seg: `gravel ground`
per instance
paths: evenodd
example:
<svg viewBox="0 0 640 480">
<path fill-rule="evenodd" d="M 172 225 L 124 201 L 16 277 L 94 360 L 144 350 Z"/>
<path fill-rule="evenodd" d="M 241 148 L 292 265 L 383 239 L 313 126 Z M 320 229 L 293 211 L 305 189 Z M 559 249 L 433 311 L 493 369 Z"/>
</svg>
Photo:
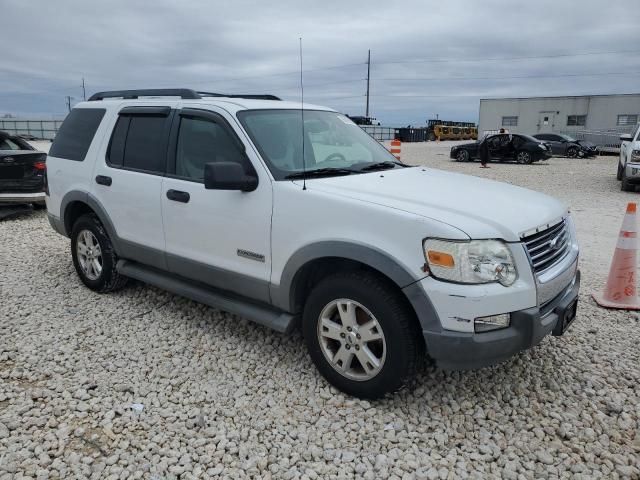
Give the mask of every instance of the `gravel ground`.
<svg viewBox="0 0 640 480">
<path fill-rule="evenodd" d="M 348 398 L 328 386 L 309 361 L 299 332 L 285 337 L 236 317 L 138 283 L 116 294 L 98 295 L 83 287 L 72 268 L 68 240 L 52 232 L 42 211 L 0 224 L 0 480 L 15 478 L 354 478 L 398 478 L 435 479 L 503 477 L 509 479 L 558 478 L 640 478 L 640 323 L 635 313 L 600 310 L 589 295 L 602 287 L 627 201 L 639 199 L 633 194 L 621 192 L 614 176 L 615 157 L 582 160 L 557 159 L 529 166 L 499 164 L 482 171 L 477 164 L 458 164 L 448 160 L 449 143 L 436 144 L 403 144 L 403 160 L 514 183 L 555 195 L 570 204 L 576 218 L 582 249 L 583 284 L 578 318 L 563 338 L 547 338 L 536 348 L 498 366 L 473 372 L 444 372 L 426 364 L 412 386 L 385 400 L 370 402 Z"/>
</svg>

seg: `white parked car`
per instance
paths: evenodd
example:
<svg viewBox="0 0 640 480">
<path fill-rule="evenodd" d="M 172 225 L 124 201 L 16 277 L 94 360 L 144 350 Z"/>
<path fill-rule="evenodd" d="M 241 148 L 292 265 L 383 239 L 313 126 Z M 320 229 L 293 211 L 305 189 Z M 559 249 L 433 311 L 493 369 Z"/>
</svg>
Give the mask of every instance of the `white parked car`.
<svg viewBox="0 0 640 480">
<path fill-rule="evenodd" d="M 624 134 L 620 136 L 621 144 L 619 161 L 617 173 L 617 179 L 621 181 L 621 191 L 634 191 L 636 186 L 640 184 L 640 123 L 633 134 Z"/>
<path fill-rule="evenodd" d="M 280 101 L 273 96 L 222 96 L 185 90 L 144 90 L 100 93 L 73 108 L 56 137 L 47 160 L 49 221 L 56 231 L 71 238 L 71 256 L 80 279 L 92 290 L 106 292 L 121 287 L 131 277 L 228 311 L 286 333 L 300 320 L 309 354 L 322 374 L 339 389 L 360 397 L 375 398 L 403 386 L 425 353 L 445 369 L 471 369 L 493 364 L 536 345 L 548 334 L 561 335 L 575 317 L 579 286 L 578 247 L 573 223 L 566 207 L 553 198 L 515 186 L 427 168 L 405 166 L 345 116 L 327 108 Z"/>
</svg>

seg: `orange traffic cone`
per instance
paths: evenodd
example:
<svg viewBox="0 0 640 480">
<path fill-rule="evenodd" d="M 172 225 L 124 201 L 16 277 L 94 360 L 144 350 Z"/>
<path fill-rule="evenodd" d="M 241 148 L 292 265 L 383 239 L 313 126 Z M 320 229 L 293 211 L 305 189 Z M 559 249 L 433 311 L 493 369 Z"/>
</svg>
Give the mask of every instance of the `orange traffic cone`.
<svg viewBox="0 0 640 480">
<path fill-rule="evenodd" d="M 640 304 L 638 300 L 636 286 L 637 256 L 637 222 L 636 215 L 637 203 L 628 203 L 625 215 L 604 292 L 600 294 L 593 294 L 593 299 L 602 307 L 632 310 L 640 310 Z"/>
</svg>

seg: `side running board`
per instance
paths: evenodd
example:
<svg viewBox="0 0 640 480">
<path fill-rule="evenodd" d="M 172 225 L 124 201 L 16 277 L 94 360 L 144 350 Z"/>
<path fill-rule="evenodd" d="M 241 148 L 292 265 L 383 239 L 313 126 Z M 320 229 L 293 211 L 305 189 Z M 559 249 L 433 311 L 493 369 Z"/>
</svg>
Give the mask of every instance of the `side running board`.
<svg viewBox="0 0 640 480">
<path fill-rule="evenodd" d="M 276 309 L 267 305 L 256 303 L 234 294 L 198 284 L 193 283 L 180 277 L 128 260 L 119 260 L 116 267 L 120 274 L 160 288 L 195 301 L 238 315 L 282 333 L 287 333 L 291 331 L 295 322 L 294 316 Z"/>
</svg>

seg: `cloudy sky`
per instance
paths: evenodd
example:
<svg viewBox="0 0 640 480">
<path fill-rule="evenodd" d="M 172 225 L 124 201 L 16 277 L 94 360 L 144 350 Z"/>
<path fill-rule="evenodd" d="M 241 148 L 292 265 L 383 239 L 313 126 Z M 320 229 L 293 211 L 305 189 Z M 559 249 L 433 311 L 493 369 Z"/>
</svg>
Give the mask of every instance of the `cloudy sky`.
<svg viewBox="0 0 640 480">
<path fill-rule="evenodd" d="M 1 11 L 0 112 L 28 116 L 62 114 L 66 111 L 65 95 L 82 100 L 81 80 L 85 77 L 87 94 L 106 89 L 169 87 L 189 87 L 206 91 L 240 93 L 272 93 L 289 100 L 299 100 L 299 76 L 298 37 L 303 36 L 305 101 L 327 105 L 349 114 L 364 114 L 365 105 L 367 49 L 371 49 L 371 114 L 387 125 L 418 125 L 438 114 L 440 118 L 477 121 L 480 98 L 515 96 L 566 95 L 640 92 L 640 10 L 637 0 L 526 1 L 462 0 L 444 2 L 408 0 L 402 2 L 329 0 L 243 1 L 109 0 L 99 8 L 92 1 L 48 1 L 0 0 Z"/>
</svg>

